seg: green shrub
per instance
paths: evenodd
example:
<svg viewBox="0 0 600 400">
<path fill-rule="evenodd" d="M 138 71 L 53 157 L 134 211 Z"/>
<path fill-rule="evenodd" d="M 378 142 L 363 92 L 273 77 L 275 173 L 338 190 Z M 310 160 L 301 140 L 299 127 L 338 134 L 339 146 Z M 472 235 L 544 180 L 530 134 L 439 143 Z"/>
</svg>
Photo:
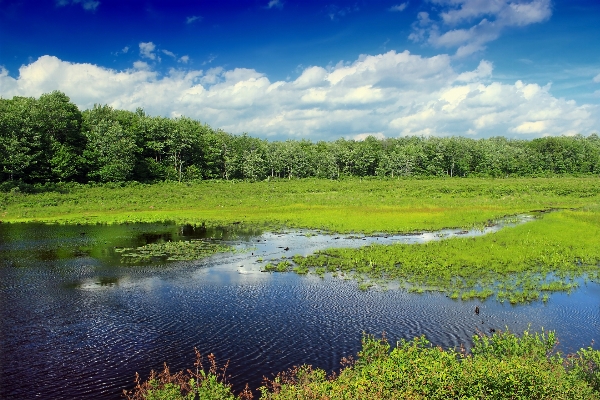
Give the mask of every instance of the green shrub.
<svg viewBox="0 0 600 400">
<path fill-rule="evenodd" d="M 556 340 L 553 332 L 533 335 L 526 331 L 520 338 L 509 332 L 495 334 L 491 337 L 475 336 L 472 353 L 434 347 L 422 336 L 409 341 L 402 340 L 392 349 L 385 339 L 376 339 L 371 336 L 364 336 L 362 349 L 358 355 L 358 360 L 340 371 L 339 375 L 328 376 L 322 371 L 305 366 L 283 373 L 261 388 L 262 398 L 275 400 L 294 399 L 512 399 L 600 399 L 598 387 L 598 363 L 600 352 L 592 349 L 582 350 L 567 363 L 561 355 L 553 351 Z"/>
</svg>

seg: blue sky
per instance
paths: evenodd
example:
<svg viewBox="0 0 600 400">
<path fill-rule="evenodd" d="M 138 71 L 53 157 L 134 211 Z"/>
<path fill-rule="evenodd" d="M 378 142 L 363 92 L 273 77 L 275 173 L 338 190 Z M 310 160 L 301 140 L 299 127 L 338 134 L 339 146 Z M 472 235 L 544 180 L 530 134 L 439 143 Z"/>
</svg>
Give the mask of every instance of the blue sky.
<svg viewBox="0 0 600 400">
<path fill-rule="evenodd" d="M 276 0 L 220 1 L 0 0 L 0 95 L 6 99 L 15 95 L 34 96 L 60 89 L 84 110 L 98 103 L 131 110 L 142 107 L 151 115 L 188 116 L 228 131 L 273 139 L 333 140 L 338 138 L 391 137 L 414 135 L 529 138 L 553 135 L 600 132 L 600 2 L 579 0 L 439 0 L 306 1 Z"/>
</svg>

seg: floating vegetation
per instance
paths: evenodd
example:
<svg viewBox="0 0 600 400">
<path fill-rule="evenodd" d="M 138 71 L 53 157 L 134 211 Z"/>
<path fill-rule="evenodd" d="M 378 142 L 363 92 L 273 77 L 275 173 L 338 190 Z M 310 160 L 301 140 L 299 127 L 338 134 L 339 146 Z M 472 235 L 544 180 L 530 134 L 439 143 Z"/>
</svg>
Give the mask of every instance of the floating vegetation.
<svg viewBox="0 0 600 400">
<path fill-rule="evenodd" d="M 290 269 L 292 265 L 289 261 L 285 260 L 276 264 L 268 263 L 264 265 L 262 271 L 265 272 L 288 272 Z M 307 271 L 308 273 L 308 268 Z"/>
<path fill-rule="evenodd" d="M 179 241 L 170 241 L 147 244 L 143 246 L 135 248 L 118 248 L 114 250 L 121 255 L 121 262 L 125 264 L 138 264 L 163 261 L 189 261 L 202 259 L 217 253 L 224 252 L 234 251 L 233 247 L 219 243 L 197 239 L 199 240 Z"/>
</svg>

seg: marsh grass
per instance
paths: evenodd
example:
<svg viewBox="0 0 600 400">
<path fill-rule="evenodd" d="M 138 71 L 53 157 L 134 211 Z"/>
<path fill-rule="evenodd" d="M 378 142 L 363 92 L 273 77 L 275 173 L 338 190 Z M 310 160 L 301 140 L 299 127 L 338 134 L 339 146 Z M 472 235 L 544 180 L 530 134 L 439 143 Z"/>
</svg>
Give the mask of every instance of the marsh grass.
<svg viewBox="0 0 600 400">
<path fill-rule="evenodd" d="M 600 276 L 600 248 L 598 240 L 600 236 L 600 214 L 597 207 L 590 207 L 580 211 L 565 211 L 549 214 L 529 223 L 505 229 L 485 236 L 470 238 L 454 238 L 420 244 L 371 245 L 356 249 L 342 248 L 324 250 L 308 256 L 294 256 L 293 261 L 298 266 L 354 275 L 361 289 L 368 288 L 368 282 L 397 281 L 410 292 L 419 293 L 432 290 L 446 292 L 450 298 L 464 300 L 479 299 L 484 300 L 493 296 L 500 302 L 507 301 L 514 304 L 549 299 L 548 293 L 559 292 L 569 292 L 577 288 L 579 279 L 597 281 Z"/>
<path fill-rule="evenodd" d="M 537 210 L 568 209 L 562 212 L 547 214 L 536 221 L 478 238 L 457 238 L 415 245 L 372 245 L 357 249 L 329 249 L 307 257 L 293 257 L 293 263 L 287 260 L 263 266 L 263 271 L 325 274 L 330 273 L 356 280 L 362 289 L 385 286 L 385 282 L 395 281 L 415 293 L 434 290 L 446 292 L 450 298 L 466 300 L 494 298 L 515 304 L 549 298 L 548 294 L 559 291 L 568 292 L 576 288 L 580 280 L 598 281 L 600 256 L 600 180 L 595 177 L 577 178 L 550 178 L 491 179 L 471 178 L 416 180 L 351 179 L 336 181 L 314 179 L 264 182 L 210 181 L 192 184 L 165 183 L 152 185 L 139 184 L 91 186 L 70 185 L 59 192 L 46 192 L 34 194 L 0 193 L 0 219 L 7 222 L 110 223 L 171 221 L 199 226 L 262 226 L 283 234 L 288 226 L 343 233 L 355 238 L 357 233 L 430 231 L 448 227 L 476 227 L 482 229 L 498 218 Z M 228 251 L 223 247 L 206 248 L 197 244 L 159 244 L 123 252 L 123 259 L 136 261 L 154 257 L 177 259 L 201 258 L 213 251 Z M 187 247 L 183 253 L 166 246 Z"/>
</svg>

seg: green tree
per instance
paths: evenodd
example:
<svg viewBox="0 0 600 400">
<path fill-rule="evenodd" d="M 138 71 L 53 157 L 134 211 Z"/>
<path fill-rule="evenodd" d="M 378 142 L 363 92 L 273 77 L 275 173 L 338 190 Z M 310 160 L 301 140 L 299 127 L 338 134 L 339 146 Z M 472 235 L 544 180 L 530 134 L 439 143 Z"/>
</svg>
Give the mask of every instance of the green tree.
<svg viewBox="0 0 600 400">
<path fill-rule="evenodd" d="M 10 100 L 0 99 L 0 165 L 5 180 L 20 180 L 31 183 L 41 180 L 43 176 L 37 167 L 44 163 L 44 146 L 42 134 L 35 124 L 35 110 L 38 101 L 34 98 L 14 97 Z"/>
<path fill-rule="evenodd" d="M 90 165 L 90 178 L 104 182 L 120 182 L 129 180 L 135 167 L 136 155 L 139 151 L 133 136 L 122 128 L 119 122 L 102 120 L 88 132 L 88 147 L 85 155 L 87 160 Z"/>
</svg>

